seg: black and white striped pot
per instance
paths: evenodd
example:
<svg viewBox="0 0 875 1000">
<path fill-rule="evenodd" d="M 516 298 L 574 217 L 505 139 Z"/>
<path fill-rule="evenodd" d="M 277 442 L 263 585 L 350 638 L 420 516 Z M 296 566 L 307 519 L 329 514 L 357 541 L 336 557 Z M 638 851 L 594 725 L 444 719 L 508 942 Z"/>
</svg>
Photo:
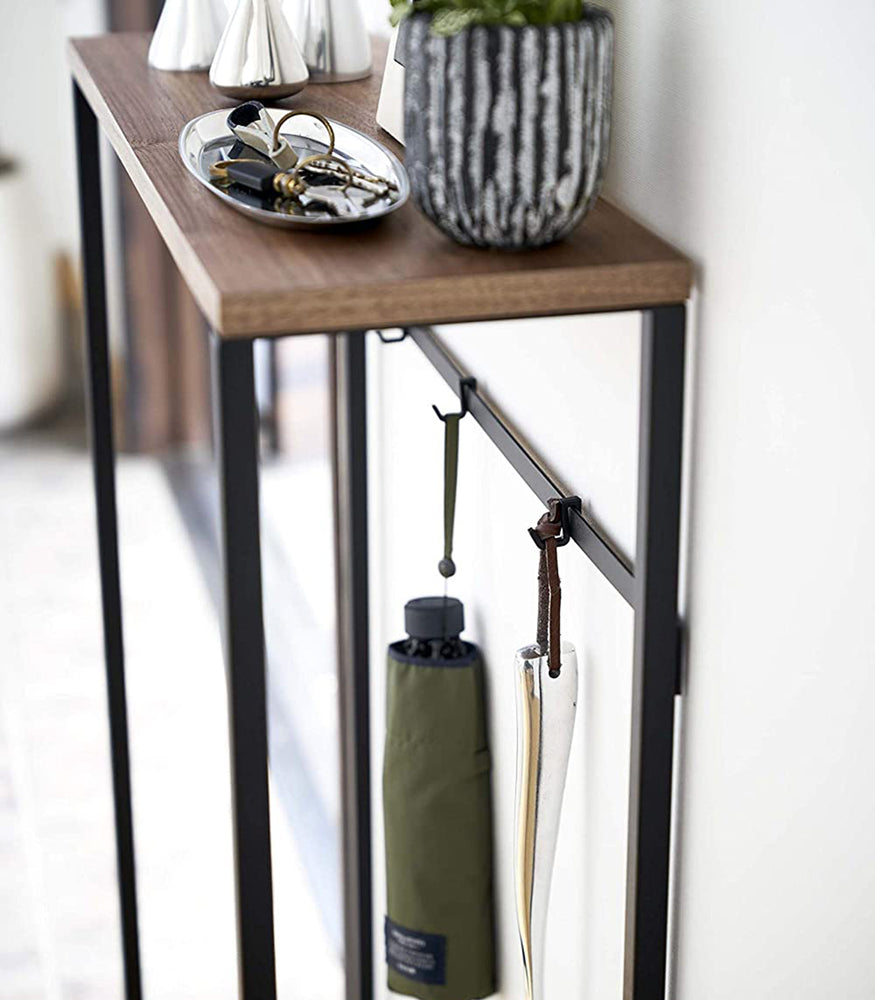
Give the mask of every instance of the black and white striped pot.
<svg viewBox="0 0 875 1000">
<path fill-rule="evenodd" d="M 431 35 L 429 14 L 416 14 L 403 24 L 399 44 L 406 73 L 405 108 L 405 161 L 415 202 L 442 231 L 462 244 L 510 249 L 538 247 L 563 238 L 582 220 L 598 195 L 608 157 L 612 85 L 613 27 L 609 13 L 587 6 L 582 21 L 546 26 L 475 26 L 449 38 Z"/>
</svg>

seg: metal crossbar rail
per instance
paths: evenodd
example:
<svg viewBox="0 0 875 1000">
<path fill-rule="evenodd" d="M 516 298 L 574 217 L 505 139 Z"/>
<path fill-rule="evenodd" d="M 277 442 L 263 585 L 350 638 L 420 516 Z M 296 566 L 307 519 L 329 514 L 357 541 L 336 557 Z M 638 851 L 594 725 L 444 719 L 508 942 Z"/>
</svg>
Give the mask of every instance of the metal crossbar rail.
<svg viewBox="0 0 875 1000">
<path fill-rule="evenodd" d="M 553 497 L 563 498 L 565 494 L 557 483 L 511 431 L 503 420 L 476 389 L 461 385 L 466 375 L 437 339 L 431 329 L 426 327 L 412 327 L 405 331 L 461 400 L 463 393 L 470 413 L 502 454 L 544 505 Z M 633 565 L 604 534 L 583 514 L 570 509 L 570 537 L 627 602 L 634 607 L 635 601 L 635 577 Z"/>
</svg>

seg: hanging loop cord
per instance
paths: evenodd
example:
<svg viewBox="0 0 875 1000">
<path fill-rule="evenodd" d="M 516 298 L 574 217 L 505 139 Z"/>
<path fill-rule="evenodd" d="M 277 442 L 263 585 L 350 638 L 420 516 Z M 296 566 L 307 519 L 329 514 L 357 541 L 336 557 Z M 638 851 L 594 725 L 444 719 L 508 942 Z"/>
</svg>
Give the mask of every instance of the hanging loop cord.
<svg viewBox="0 0 875 1000">
<path fill-rule="evenodd" d="M 463 414 L 448 414 L 442 417 L 445 425 L 444 507 L 444 553 L 438 567 L 441 576 L 447 579 L 455 574 L 456 568 L 452 558 L 458 472 L 459 438 L 459 423 Z"/>
<path fill-rule="evenodd" d="M 538 577 L 538 609 L 537 642 L 543 655 L 546 649 L 548 660 L 549 676 L 555 679 L 561 675 L 561 644 L 560 631 L 561 609 L 561 584 L 558 567 L 558 555 L 557 540 L 562 531 L 561 516 L 559 500 L 549 500 L 549 510 L 539 520 L 533 531 L 543 543 L 540 553 Z"/>
</svg>

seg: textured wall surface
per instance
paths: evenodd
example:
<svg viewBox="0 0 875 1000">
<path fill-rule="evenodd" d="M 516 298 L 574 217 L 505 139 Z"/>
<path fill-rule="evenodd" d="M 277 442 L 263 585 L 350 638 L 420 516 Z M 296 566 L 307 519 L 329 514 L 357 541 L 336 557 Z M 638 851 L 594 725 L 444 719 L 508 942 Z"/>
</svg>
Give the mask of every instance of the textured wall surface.
<svg viewBox="0 0 875 1000">
<path fill-rule="evenodd" d="M 875 556 L 875 400 L 868 384 L 875 359 L 875 312 L 870 287 L 875 259 L 875 194 L 870 177 L 875 145 L 874 7 L 861 0 L 830 8 L 807 2 L 712 4 L 616 0 L 617 53 L 615 131 L 608 195 L 689 253 L 700 268 L 692 346 L 685 600 L 692 642 L 680 745 L 673 994 L 678 1000 L 869 999 L 874 993 L 875 788 L 869 775 L 875 737 L 868 715 L 875 696 L 875 646 L 869 566 Z M 557 868 L 550 946 L 553 996 L 620 998 L 631 617 L 572 548 L 563 552 L 566 633 L 582 650 L 582 697 Z M 633 549 L 638 325 L 633 315 L 451 331 L 447 340 L 569 485 L 584 496 L 628 551 Z M 533 630 L 535 555 L 525 531 L 539 507 L 472 426 L 463 426 L 457 591 L 468 603 L 471 636 L 486 646 L 492 689 L 503 997 L 522 995 L 510 893 L 513 777 L 512 653 Z M 434 566 L 440 554 L 440 429 L 426 404 L 447 402 L 442 386 L 411 345 L 373 350 L 375 503 L 375 649 L 399 632 L 404 599 L 440 588 Z M 379 750 L 380 672 L 375 672 L 375 751 Z"/>
</svg>

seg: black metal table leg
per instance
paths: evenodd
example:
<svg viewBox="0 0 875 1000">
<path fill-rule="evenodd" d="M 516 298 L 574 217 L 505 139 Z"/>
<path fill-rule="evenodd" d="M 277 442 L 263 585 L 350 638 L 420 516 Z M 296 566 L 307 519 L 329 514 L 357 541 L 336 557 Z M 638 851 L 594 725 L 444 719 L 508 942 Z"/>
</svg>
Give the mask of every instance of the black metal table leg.
<svg viewBox="0 0 875 1000">
<path fill-rule="evenodd" d="M 337 335 L 332 341 L 334 458 L 337 570 L 338 649 L 342 753 L 344 908 L 346 1000 L 372 1000 L 373 990 L 370 770 L 368 518 L 366 374 L 365 334 L 359 333 Z"/>
<path fill-rule="evenodd" d="M 632 730 L 624 994 L 625 1000 L 661 1000 L 665 997 L 673 751 L 674 709 L 678 663 L 678 582 L 685 350 L 685 307 L 680 305 L 656 308 L 643 314 L 637 542 L 635 566 L 636 593 L 635 642 L 632 699 Z"/>
<path fill-rule="evenodd" d="M 226 341 L 212 334 L 214 428 L 219 476 L 224 603 L 224 639 L 227 677 L 237 909 L 239 981 L 241 1000 L 276 1000 L 276 986 L 268 774 L 268 743 L 264 632 L 263 622 L 258 475 L 258 426 L 252 340 Z"/>
<path fill-rule="evenodd" d="M 275 457 L 279 454 L 281 446 L 279 419 L 279 364 L 278 353 L 279 341 L 274 338 L 268 341 L 267 350 L 267 389 L 269 402 L 267 436 L 267 446 L 271 455 Z"/>
<path fill-rule="evenodd" d="M 74 85 L 74 96 L 85 307 L 87 407 L 96 503 L 105 660 L 107 684 L 117 860 L 126 1000 L 141 1000 L 141 986 L 135 865 L 119 566 L 112 407 L 106 295 L 98 128 L 96 118 L 79 87 Z"/>
</svg>

